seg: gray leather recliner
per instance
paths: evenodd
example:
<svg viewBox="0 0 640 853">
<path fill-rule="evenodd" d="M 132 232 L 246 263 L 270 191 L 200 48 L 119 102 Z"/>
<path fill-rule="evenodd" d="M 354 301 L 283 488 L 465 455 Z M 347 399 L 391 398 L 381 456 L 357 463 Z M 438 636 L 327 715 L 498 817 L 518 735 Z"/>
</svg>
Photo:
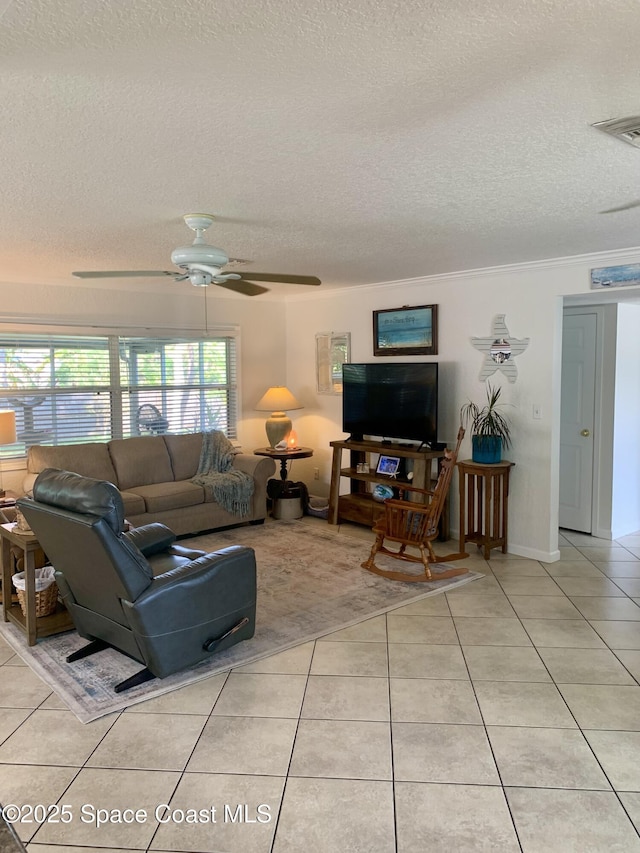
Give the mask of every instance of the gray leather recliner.
<svg viewBox="0 0 640 853">
<path fill-rule="evenodd" d="M 17 502 L 56 571 L 56 580 L 78 633 L 92 643 L 67 658 L 70 662 L 110 646 L 143 663 L 146 668 L 113 688 L 118 692 L 156 676 L 161 678 L 188 667 L 254 634 L 256 601 L 256 569 L 254 549 L 233 545 L 210 554 L 176 545 L 174 532 L 158 522 L 124 532 L 124 513 L 121 495 L 113 484 L 50 468 L 40 473 L 34 485 L 33 500 L 24 497 Z"/>
</svg>

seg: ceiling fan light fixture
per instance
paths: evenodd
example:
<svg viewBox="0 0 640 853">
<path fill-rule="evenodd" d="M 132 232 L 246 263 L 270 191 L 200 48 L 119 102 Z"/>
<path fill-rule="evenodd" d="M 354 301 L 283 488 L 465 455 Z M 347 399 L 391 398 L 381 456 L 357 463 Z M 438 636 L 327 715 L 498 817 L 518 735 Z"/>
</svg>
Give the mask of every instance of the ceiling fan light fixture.
<svg viewBox="0 0 640 853">
<path fill-rule="evenodd" d="M 196 287 L 207 287 L 211 284 L 212 276 L 208 273 L 196 271 L 191 271 L 189 274 L 189 279 L 191 284 Z"/>
</svg>

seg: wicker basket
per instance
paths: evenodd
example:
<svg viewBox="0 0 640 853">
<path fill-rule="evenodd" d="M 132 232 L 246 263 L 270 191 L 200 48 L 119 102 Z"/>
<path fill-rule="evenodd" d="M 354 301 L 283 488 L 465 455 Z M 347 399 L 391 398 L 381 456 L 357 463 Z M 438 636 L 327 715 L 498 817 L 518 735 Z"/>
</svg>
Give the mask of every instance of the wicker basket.
<svg viewBox="0 0 640 853">
<path fill-rule="evenodd" d="M 35 592 L 36 613 L 36 617 L 41 617 L 51 615 L 56 609 L 58 594 L 58 585 L 54 582 L 44 590 Z M 18 600 L 24 616 L 26 617 L 26 591 L 21 589 L 16 589 Z"/>
<path fill-rule="evenodd" d="M 36 617 L 48 616 L 55 611 L 58 597 L 58 587 L 53 578 L 53 568 L 49 565 L 42 568 L 35 569 L 35 613 Z M 26 617 L 27 606 L 26 602 L 25 573 L 19 572 L 13 576 L 13 581 L 23 615 Z"/>
</svg>

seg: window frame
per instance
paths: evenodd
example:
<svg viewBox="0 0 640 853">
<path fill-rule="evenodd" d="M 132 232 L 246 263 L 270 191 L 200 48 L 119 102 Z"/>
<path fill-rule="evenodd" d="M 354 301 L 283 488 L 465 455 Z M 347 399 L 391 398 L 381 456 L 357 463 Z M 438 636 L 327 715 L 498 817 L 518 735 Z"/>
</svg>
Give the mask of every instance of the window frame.
<svg viewBox="0 0 640 853">
<path fill-rule="evenodd" d="M 7 347 L 14 346 L 52 348 L 48 363 L 50 385 L 24 386 L 24 397 L 36 394 L 44 394 L 51 409 L 52 436 L 44 440 L 27 441 L 19 440 L 16 444 L 0 447 L 0 460 L 6 460 L 25 458 L 29 445 L 44 444 L 59 446 L 85 442 L 98 443 L 139 434 L 134 425 L 124 396 L 138 390 L 146 392 L 154 391 L 175 398 L 178 394 L 191 391 L 198 392 L 196 405 L 190 408 L 201 428 L 206 428 L 207 408 L 207 388 L 222 388 L 227 396 L 222 408 L 226 425 L 225 432 L 231 440 L 237 440 L 241 417 L 240 352 L 240 331 L 238 326 L 210 327 L 206 333 L 177 330 L 163 330 L 133 329 L 121 330 L 93 328 L 86 331 L 80 329 L 42 328 L 37 331 L 0 327 L 0 355 Z M 166 359 L 165 347 L 175 343 L 199 344 L 196 370 L 198 381 L 190 384 L 168 383 L 164 374 L 160 383 L 137 385 L 122 381 L 121 366 L 121 351 L 124 344 L 138 340 L 162 347 L 162 361 Z M 84 393 L 108 394 L 108 427 L 104 435 L 91 441 L 89 433 L 75 437 L 63 428 L 56 429 L 53 401 L 65 394 L 72 396 L 75 392 Z M 73 349 L 74 341 L 81 347 L 83 341 L 88 343 L 93 339 L 106 343 L 109 378 L 108 387 L 101 383 L 92 384 L 60 385 L 56 380 L 55 351 L 68 343 L 68 349 Z M 225 382 L 212 384 L 205 381 L 204 345 L 208 342 L 221 340 L 224 344 L 224 358 Z M 17 396 L 16 391 L 20 386 L 8 386 L 0 357 L 0 408 L 15 408 L 10 404 L 4 405 L 7 400 Z M 188 429 L 169 429 L 165 431 L 174 434 L 190 432 Z M 17 414 L 25 433 L 24 418 Z"/>
</svg>

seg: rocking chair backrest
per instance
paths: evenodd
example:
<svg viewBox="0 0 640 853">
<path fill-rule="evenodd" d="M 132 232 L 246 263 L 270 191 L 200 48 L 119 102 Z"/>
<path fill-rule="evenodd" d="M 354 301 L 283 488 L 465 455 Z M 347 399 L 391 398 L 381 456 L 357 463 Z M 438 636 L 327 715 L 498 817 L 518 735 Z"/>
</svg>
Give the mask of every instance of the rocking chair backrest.
<svg viewBox="0 0 640 853">
<path fill-rule="evenodd" d="M 458 433 L 456 446 L 453 451 L 446 449 L 444 458 L 440 464 L 440 471 L 429 507 L 432 511 L 432 519 L 431 528 L 434 533 L 437 529 L 440 519 L 450 488 L 453 472 L 455 467 L 460 446 L 465 433 L 464 429 L 460 427 Z"/>
<path fill-rule="evenodd" d="M 388 499 L 385 503 L 385 518 L 386 536 L 409 545 L 435 538 L 442 513 L 448 494 L 460 446 L 465 433 L 461 426 L 457 436 L 457 443 L 454 451 L 445 450 L 445 456 L 440 465 L 440 472 L 430 500 L 428 504 L 422 504 L 400 499 Z"/>
</svg>

